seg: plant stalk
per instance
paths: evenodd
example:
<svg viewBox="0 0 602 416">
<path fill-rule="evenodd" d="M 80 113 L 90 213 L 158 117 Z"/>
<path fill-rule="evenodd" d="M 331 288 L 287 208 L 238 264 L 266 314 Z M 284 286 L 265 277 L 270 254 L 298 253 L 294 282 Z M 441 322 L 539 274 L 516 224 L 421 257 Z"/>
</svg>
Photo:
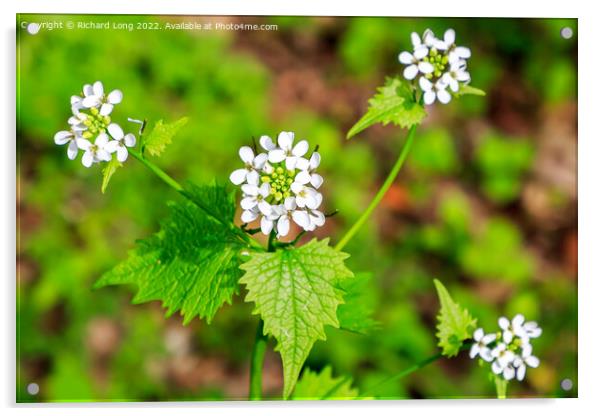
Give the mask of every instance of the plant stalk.
<svg viewBox="0 0 602 416">
<path fill-rule="evenodd" d="M 409 130 L 404 144 L 398 157 L 388 176 L 375 196 L 367 208 L 360 217 L 347 232 L 337 244 L 335 247 L 336 250 L 342 250 L 347 243 L 351 240 L 370 216 L 374 210 L 378 205 L 396 178 L 408 155 L 413 142 L 417 125 L 413 125 Z"/>
<path fill-rule="evenodd" d="M 256 332 L 255 339 L 252 351 L 251 358 L 250 376 L 249 385 L 249 400 L 262 400 L 262 375 L 264 359 L 267 346 L 267 336 L 264 335 L 263 330 L 263 321 L 260 319 Z"/>
</svg>

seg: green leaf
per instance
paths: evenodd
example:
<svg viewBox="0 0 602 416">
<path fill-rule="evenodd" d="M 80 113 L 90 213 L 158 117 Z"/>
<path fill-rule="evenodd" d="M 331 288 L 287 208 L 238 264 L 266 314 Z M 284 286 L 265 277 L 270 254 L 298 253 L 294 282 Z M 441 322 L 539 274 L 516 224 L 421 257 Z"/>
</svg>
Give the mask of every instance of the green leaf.
<svg viewBox="0 0 602 416">
<path fill-rule="evenodd" d="M 337 308 L 337 316 L 341 329 L 343 329 L 363 334 L 367 334 L 379 328 L 380 324 L 372 318 L 374 306 L 374 302 L 370 295 L 370 283 L 373 276 L 369 273 L 359 273 L 352 279 L 346 279 L 338 285 L 344 292 L 344 303 Z"/>
<path fill-rule="evenodd" d="M 460 88 L 459 88 L 458 92 L 457 92 L 453 94 L 457 97 L 464 95 L 471 95 L 484 96 L 486 95 L 485 91 L 467 84 L 460 84 Z"/>
<path fill-rule="evenodd" d="M 116 154 L 114 154 L 112 158 L 105 166 L 102 170 L 103 180 L 102 179 L 101 192 L 105 193 L 106 189 L 111 178 L 118 168 L 123 166 L 122 163 L 117 160 Z"/>
<path fill-rule="evenodd" d="M 293 392 L 292 397 L 293 400 L 347 400 L 357 398 L 358 394 L 358 390 L 352 387 L 352 379 L 349 377 L 333 377 L 331 366 L 326 366 L 319 374 L 307 368 L 305 369 Z"/>
<path fill-rule="evenodd" d="M 444 285 L 438 280 L 434 278 L 434 283 L 440 300 L 441 308 L 437 317 L 439 322 L 437 326 L 437 336 L 439 340 L 438 346 L 442 348 L 443 355 L 450 357 L 456 356 L 462 345 L 464 340 L 471 338 L 474 329 L 476 325 L 477 320 L 471 317 L 468 311 L 453 301 Z"/>
<path fill-rule="evenodd" d="M 324 325 L 339 327 L 336 312 L 338 305 L 343 302 L 343 292 L 336 286 L 339 282 L 354 276 L 345 266 L 344 261 L 349 255 L 335 250 L 328 245 L 328 239 L 319 241 L 315 239 L 300 247 L 265 253 L 251 253 L 249 261 L 240 266 L 246 272 L 240 281 L 245 284 L 248 291 L 245 301 L 256 303 L 254 313 L 259 313 L 264 322 L 264 334 L 274 336 L 277 341 L 277 349 L 282 357 L 284 376 L 284 399 L 291 395 L 302 366 L 316 340 L 326 340 Z"/>
<path fill-rule="evenodd" d="M 168 203 L 171 212 L 169 217 L 162 222 L 160 231 L 148 238 L 138 242 L 137 248 L 130 252 L 128 259 L 119 264 L 100 278 L 95 287 L 101 287 L 109 285 L 134 284 L 139 288 L 132 303 L 139 303 L 160 300 L 170 315 L 179 310 L 186 324 L 196 316 L 210 323 L 217 310 L 226 302 L 230 303 L 233 295 L 238 292 L 238 281 L 241 275 L 239 253 L 246 245 L 222 220 L 232 221 L 235 211 L 234 194 L 226 191 L 226 187 L 216 186 L 198 187 L 190 184 L 185 192 L 192 197 L 197 198 L 221 214 L 218 218 L 211 216 L 196 204 L 188 200 Z"/>
<path fill-rule="evenodd" d="M 402 128 L 408 128 L 416 124 L 420 124 L 426 115 L 426 112 L 423 106 L 415 102 L 411 87 L 407 80 L 397 77 L 393 78 L 387 78 L 385 85 L 379 88 L 377 94 L 369 100 L 369 108 L 367 112 L 349 131 L 347 135 L 347 140 L 365 129 L 377 123 L 384 125 L 392 123 Z"/>
<path fill-rule="evenodd" d="M 163 153 L 167 145 L 171 143 L 173 138 L 180 128 L 188 122 L 188 117 L 184 117 L 172 123 L 164 124 L 162 120 L 157 121 L 149 135 L 144 138 L 143 145 L 144 150 L 153 156 L 158 156 Z"/>
</svg>

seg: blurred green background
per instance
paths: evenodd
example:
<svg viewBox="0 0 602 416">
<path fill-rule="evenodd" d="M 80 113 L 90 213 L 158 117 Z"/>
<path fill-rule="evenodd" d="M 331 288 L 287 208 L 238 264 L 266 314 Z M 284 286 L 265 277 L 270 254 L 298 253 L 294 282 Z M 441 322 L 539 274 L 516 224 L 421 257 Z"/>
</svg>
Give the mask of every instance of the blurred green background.
<svg viewBox="0 0 602 416">
<path fill-rule="evenodd" d="M 106 89 L 121 88 L 125 98 L 112 115 L 116 121 L 134 131 L 126 117 L 171 121 L 185 115 L 191 119 L 157 163 L 178 180 L 224 181 L 239 164 L 237 149 L 255 137 L 287 129 L 321 147 L 326 211 L 341 211 L 314 235 L 336 241 L 361 213 L 393 164 L 405 133 L 393 127 L 372 127 L 347 143 L 345 133 L 366 109 L 366 101 L 387 76 L 401 73 L 396 54 L 410 47 L 409 33 L 431 27 L 440 37 L 448 26 L 456 29 L 458 43 L 472 48 L 469 67 L 474 85 L 487 91 L 487 97 L 468 97 L 430 108 L 406 166 L 370 222 L 347 248 L 351 270 L 373 272 L 364 294 L 381 328 L 367 336 L 328 328 L 328 341 L 316 344 L 306 364 L 316 370 L 331 362 L 335 375 L 351 374 L 357 387 L 367 386 L 436 352 L 434 328 L 438 304 L 432 280 L 438 277 L 485 328 L 494 329 L 498 315 L 520 313 L 538 321 L 545 331 L 534 343 L 534 351 L 541 359 L 540 368 L 528 370 L 525 383 L 511 382 L 509 396 L 563 397 L 577 395 L 577 195 L 576 182 L 577 110 L 576 92 L 577 20 L 261 17 L 20 16 L 21 21 L 200 22 L 242 22 L 278 24 L 278 31 L 41 30 L 35 37 L 18 28 L 18 244 L 17 401 L 63 401 L 244 399 L 247 395 L 248 361 L 257 320 L 241 295 L 220 310 L 211 326 L 196 320 L 184 328 L 178 315 L 165 320 L 159 302 L 131 306 L 132 288 L 120 287 L 91 291 L 92 282 L 127 255 L 135 240 L 151 234 L 167 211 L 165 200 L 179 197 L 133 159 L 117 172 L 104 195 L 100 191 L 100 166 L 89 169 L 66 158 L 66 149 L 53 144 L 53 133 L 66 127 L 70 96 L 81 91 L 82 84 L 102 80 Z M 442 360 L 381 390 L 384 398 L 435 398 L 492 397 L 496 393 L 487 371 L 463 355 L 453 360 Z M 282 380 L 279 356 L 270 349 L 265 364 L 264 387 L 269 396 L 279 398 Z M 565 40 L 559 33 L 563 27 L 571 27 L 574 37 Z M 559 388 L 563 378 L 574 382 L 569 392 Z M 29 383 L 39 384 L 38 395 L 27 393 Z"/>
</svg>

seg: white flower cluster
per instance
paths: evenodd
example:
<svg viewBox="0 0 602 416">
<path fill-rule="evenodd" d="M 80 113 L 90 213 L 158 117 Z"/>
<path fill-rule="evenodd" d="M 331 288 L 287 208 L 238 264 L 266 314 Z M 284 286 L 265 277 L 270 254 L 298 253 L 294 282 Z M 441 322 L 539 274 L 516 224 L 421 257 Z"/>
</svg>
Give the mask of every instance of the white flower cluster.
<svg viewBox="0 0 602 416">
<path fill-rule="evenodd" d="M 241 218 L 244 223 L 250 223 L 260 218 L 261 232 L 268 236 L 275 229 L 279 238 L 289 234 L 291 219 L 307 232 L 325 224 L 325 216 L 319 209 L 322 202 L 322 194 L 318 191 L 324 179 L 316 172 L 321 160 L 319 152 L 313 152 L 308 160 L 305 156 L 310 148 L 306 139 L 294 144 L 294 132 L 280 132 L 276 145 L 269 136 L 262 136 L 259 141 L 264 151 L 256 155 L 251 147 L 246 146 L 240 147 L 239 154 L 246 167 L 233 171 L 229 179 L 236 185 L 241 185 L 243 196 L 240 204 L 243 210 Z"/>
<path fill-rule="evenodd" d="M 122 101 L 123 95 L 120 90 L 114 90 L 105 95 L 103 83 L 97 80 L 93 85 L 85 84 L 81 95 L 75 95 L 71 97 L 71 108 L 73 115 L 68 119 L 69 129 L 57 132 L 54 137 L 54 141 L 58 145 L 68 144 L 67 149 L 68 158 L 73 160 L 77 157 L 79 150 L 83 150 L 82 163 L 86 168 L 95 163 L 110 161 L 114 152 L 118 161 L 123 162 L 129 157 L 127 148 L 135 146 L 137 140 L 133 134 L 124 134 L 123 129 L 117 124 L 111 122 L 110 115 L 114 107 Z"/>
<path fill-rule="evenodd" d="M 406 66 L 402 75 L 409 80 L 415 80 L 419 75 L 418 84 L 423 92 L 424 103 L 430 105 L 437 99 L 444 104 L 450 103 L 452 97 L 448 89 L 454 92 L 459 92 L 460 84 L 470 82 L 470 76 L 467 70 L 467 60 L 471 55 L 470 49 L 455 44 L 455 30 L 449 29 L 445 32 L 443 40 L 436 38 L 431 30 L 427 29 L 421 38 L 415 31 L 411 35 L 413 47 L 413 52 L 404 51 L 399 54 L 399 61 Z"/>
<path fill-rule="evenodd" d="M 473 335 L 474 341 L 469 354 L 472 359 L 478 357 L 487 362 L 491 362 L 492 372 L 496 375 L 501 375 L 506 380 L 516 379 L 520 381 L 524 379 L 527 366 L 534 368 L 539 365 L 539 359 L 532 354 L 532 347 L 530 340 L 541 336 L 542 330 L 535 321 L 525 322 L 525 316 L 518 314 L 510 321 L 505 317 L 499 318 L 498 322 L 501 332 L 486 334 L 482 328 L 476 329 Z"/>
</svg>

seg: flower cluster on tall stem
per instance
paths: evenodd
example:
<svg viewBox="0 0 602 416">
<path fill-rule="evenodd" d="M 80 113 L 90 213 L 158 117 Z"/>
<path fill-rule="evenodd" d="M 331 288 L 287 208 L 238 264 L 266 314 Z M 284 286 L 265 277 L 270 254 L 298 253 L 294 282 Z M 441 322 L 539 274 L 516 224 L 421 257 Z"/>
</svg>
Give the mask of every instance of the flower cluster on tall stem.
<svg viewBox="0 0 602 416">
<path fill-rule="evenodd" d="M 540 336 L 542 332 L 536 321 L 525 322 L 525 317 L 521 314 L 517 314 L 511 321 L 505 317 L 500 317 L 498 321 L 500 329 L 497 333 L 486 334 L 482 328 L 476 329 L 473 335 L 474 341 L 471 347 L 469 355 L 473 359 L 477 357 L 485 362 L 491 363 L 491 369 L 494 374 L 506 380 L 511 380 L 515 378 L 520 381 L 524 379 L 527 367 L 536 368 L 539 364 L 539 359 L 534 355 L 531 340 Z"/>
<path fill-rule="evenodd" d="M 241 187 L 243 197 L 240 203 L 242 210 L 241 220 L 247 224 L 259 219 L 261 232 L 267 236 L 275 229 L 278 238 L 288 235 L 292 221 L 306 231 L 312 231 L 325 224 L 325 215 L 319 209 L 322 202 L 322 194 L 318 191 L 324 179 L 316 172 L 322 158 L 316 150 L 306 159 L 309 147 L 307 140 L 302 140 L 295 144 L 294 133 L 283 131 L 278 136 L 276 144 L 269 136 L 262 136 L 259 141 L 262 151 L 257 154 L 250 146 L 244 146 L 239 149 L 239 155 L 245 166 L 232 172 L 230 176 L 231 182 Z"/>
<path fill-rule="evenodd" d="M 67 154 L 69 159 L 74 160 L 78 155 L 80 150 L 84 152 L 81 161 L 85 167 L 89 167 L 96 163 L 111 161 L 114 153 L 119 162 L 124 162 L 129 154 L 127 148 L 135 146 L 137 140 L 133 134 L 125 134 L 120 126 L 112 121 L 110 116 L 115 106 L 121 102 L 123 98 L 122 92 L 116 89 L 108 93 L 104 92 L 104 87 L 101 81 L 97 81 L 93 84 L 87 84 L 83 86 L 81 94 L 72 96 L 70 100 L 72 115 L 68 120 L 69 129 L 57 132 L 54 137 L 56 145 L 67 145 Z"/>
<path fill-rule="evenodd" d="M 410 35 L 413 47 L 413 52 L 404 51 L 399 54 L 399 62 L 406 66 L 402 74 L 407 80 L 414 81 L 415 88 L 421 90 L 425 105 L 433 104 L 437 100 L 444 104 L 450 103 L 453 93 L 458 93 L 461 83 L 469 83 L 470 75 L 467 70 L 467 60 L 472 56 L 469 48 L 455 45 L 456 35 L 454 29 L 448 29 L 444 34 L 443 39 L 437 38 L 431 30 L 427 29 L 421 38 L 415 31 Z"/>
</svg>

